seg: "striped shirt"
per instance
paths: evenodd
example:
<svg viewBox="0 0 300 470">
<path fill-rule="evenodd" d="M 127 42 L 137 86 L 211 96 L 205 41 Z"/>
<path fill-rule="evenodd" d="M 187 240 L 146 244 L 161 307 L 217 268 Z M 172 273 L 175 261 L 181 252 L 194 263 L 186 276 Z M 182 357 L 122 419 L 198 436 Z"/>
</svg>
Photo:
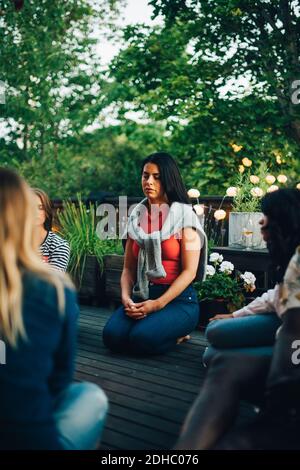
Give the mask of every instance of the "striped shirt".
<svg viewBox="0 0 300 470">
<path fill-rule="evenodd" d="M 63 272 L 66 272 L 68 266 L 70 255 L 70 248 L 68 242 L 56 234 L 51 231 L 49 231 L 44 241 L 40 246 L 40 249 L 44 262 L 48 263 L 53 268 Z"/>
</svg>

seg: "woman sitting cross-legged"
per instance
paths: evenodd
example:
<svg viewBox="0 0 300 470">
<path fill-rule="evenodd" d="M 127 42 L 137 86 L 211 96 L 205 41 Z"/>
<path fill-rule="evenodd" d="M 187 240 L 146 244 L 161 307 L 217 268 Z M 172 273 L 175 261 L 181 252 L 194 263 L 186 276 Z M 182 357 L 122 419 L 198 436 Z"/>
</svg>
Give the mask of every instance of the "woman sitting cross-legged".
<svg viewBox="0 0 300 470">
<path fill-rule="evenodd" d="M 37 214 L 34 196 L 27 184 L 13 171 L 0 168 L 0 323 L 2 362 L 6 363 L 0 365 L 0 449 L 91 449 L 96 447 L 102 431 L 108 407 L 107 399 L 103 391 L 92 383 L 72 383 L 76 338 L 76 327 L 78 312 L 75 293 L 70 280 L 66 275 L 50 269 L 41 259 L 38 253 L 38 240 L 36 236 L 35 223 Z"/>
<path fill-rule="evenodd" d="M 189 200 L 176 163 L 170 155 L 163 153 L 156 153 L 146 158 L 142 164 L 142 188 L 146 198 L 135 207 L 129 218 L 127 230 L 129 237 L 126 244 L 124 266 L 121 279 L 122 299 L 122 306 L 115 311 L 105 326 L 103 333 L 104 344 L 113 351 L 125 352 L 137 354 L 162 354 L 172 349 L 195 328 L 199 320 L 199 308 L 196 293 L 192 285 L 194 279 L 203 277 L 206 265 L 206 238 L 198 217 L 189 204 Z"/>
<path fill-rule="evenodd" d="M 262 208 L 263 216 L 260 222 L 262 235 L 267 244 L 275 278 L 277 282 L 274 288 L 268 291 L 243 308 L 230 315 L 217 315 L 211 319 L 206 331 L 206 336 L 210 345 L 207 349 L 203 357 L 204 364 L 208 365 L 215 354 L 221 351 L 224 354 L 246 349 L 258 354 L 260 347 L 262 353 L 271 356 L 275 339 L 276 332 L 281 324 L 281 309 L 279 299 L 280 282 L 289 261 L 300 241 L 300 191 L 296 189 L 281 189 L 272 193 L 268 193 L 262 200 Z"/>
</svg>

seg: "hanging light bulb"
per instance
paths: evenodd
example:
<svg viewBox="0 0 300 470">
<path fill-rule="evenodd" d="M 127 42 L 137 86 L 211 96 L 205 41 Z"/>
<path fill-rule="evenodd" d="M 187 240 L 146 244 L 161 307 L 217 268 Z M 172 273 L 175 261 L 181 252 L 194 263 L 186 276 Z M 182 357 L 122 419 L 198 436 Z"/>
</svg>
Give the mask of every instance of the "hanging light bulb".
<svg viewBox="0 0 300 470">
<path fill-rule="evenodd" d="M 189 198 L 199 198 L 200 194 L 199 190 L 192 188 L 188 191 L 187 195 L 188 193 Z"/>
<path fill-rule="evenodd" d="M 200 216 L 204 214 L 204 206 L 200 204 L 197 204 L 193 206 L 194 210 L 195 210 L 196 214 Z"/>
<path fill-rule="evenodd" d="M 226 215 L 226 212 L 224 210 L 220 209 L 218 210 L 216 210 L 214 214 L 214 218 L 218 221 L 225 219 Z"/>
</svg>

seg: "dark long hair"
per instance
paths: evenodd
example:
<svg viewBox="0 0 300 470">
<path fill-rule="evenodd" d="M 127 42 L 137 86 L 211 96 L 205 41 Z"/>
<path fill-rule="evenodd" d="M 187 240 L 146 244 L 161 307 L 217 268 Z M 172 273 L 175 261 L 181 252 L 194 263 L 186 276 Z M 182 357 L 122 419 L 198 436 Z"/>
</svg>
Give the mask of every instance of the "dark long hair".
<svg viewBox="0 0 300 470">
<path fill-rule="evenodd" d="M 40 198 L 41 203 L 43 206 L 45 213 L 45 219 L 44 226 L 45 230 L 50 231 L 52 227 L 53 214 L 51 201 L 50 200 L 47 194 L 42 190 L 38 188 L 33 188 L 34 193 Z"/>
<path fill-rule="evenodd" d="M 271 260 L 277 282 L 281 282 L 289 262 L 295 251 L 297 246 L 300 245 L 300 191 L 297 189 L 280 189 L 271 193 L 267 193 L 263 198 L 261 204 L 262 211 L 268 218 L 268 222 L 267 229 L 269 233 L 269 238 L 267 245 L 271 258 Z"/>
<path fill-rule="evenodd" d="M 174 159 L 170 154 L 163 152 L 158 152 L 152 154 L 147 157 L 142 161 L 141 172 L 143 172 L 144 166 L 148 163 L 152 163 L 157 165 L 159 169 L 162 186 L 167 196 L 170 205 L 174 202 L 181 202 L 186 204 L 190 204 L 190 201 L 188 197 L 186 188 L 185 187 L 177 164 Z"/>
</svg>

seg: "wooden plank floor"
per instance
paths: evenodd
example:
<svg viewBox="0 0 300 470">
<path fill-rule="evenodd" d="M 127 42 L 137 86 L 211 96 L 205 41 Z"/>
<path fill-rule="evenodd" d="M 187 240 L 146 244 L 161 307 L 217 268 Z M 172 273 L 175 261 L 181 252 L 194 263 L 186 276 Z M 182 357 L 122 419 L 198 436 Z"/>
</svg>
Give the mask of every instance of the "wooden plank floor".
<svg viewBox="0 0 300 470">
<path fill-rule="evenodd" d="M 113 354 L 104 347 L 102 340 L 102 329 L 111 313 L 109 309 L 81 306 L 78 352 L 76 363 L 76 379 L 91 381 L 101 386 L 107 394 L 110 402 L 110 410 L 102 440 L 102 449 L 171 449 L 175 442 L 186 414 L 199 391 L 206 372 L 201 360 L 206 343 L 202 333 L 198 331 L 192 332 L 192 339 L 188 342 L 179 346 L 173 351 L 165 355 L 146 358 L 137 358 L 129 355 Z M 250 413 L 246 406 L 245 415 Z"/>
</svg>

